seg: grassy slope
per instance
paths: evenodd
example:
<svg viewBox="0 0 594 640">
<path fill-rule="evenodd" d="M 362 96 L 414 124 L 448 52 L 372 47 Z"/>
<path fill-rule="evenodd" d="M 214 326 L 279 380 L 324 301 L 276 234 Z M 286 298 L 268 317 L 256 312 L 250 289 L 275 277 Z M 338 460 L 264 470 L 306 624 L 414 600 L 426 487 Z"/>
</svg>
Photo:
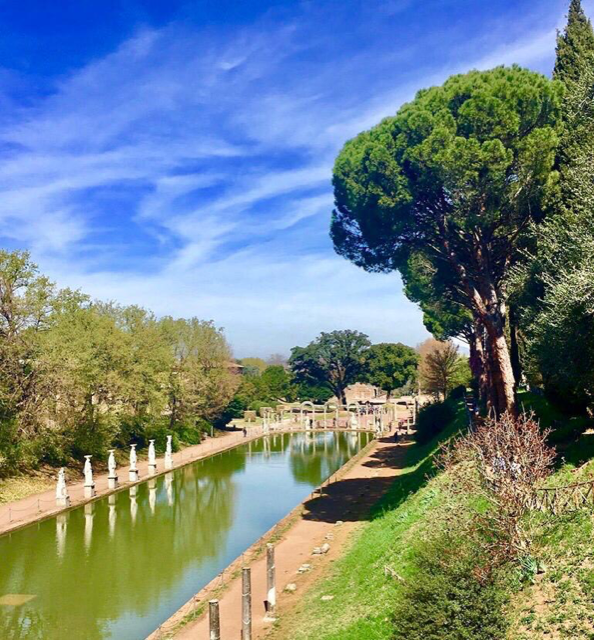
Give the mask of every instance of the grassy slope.
<svg viewBox="0 0 594 640">
<path fill-rule="evenodd" d="M 329 574 L 315 585 L 288 620 L 284 621 L 273 637 L 294 640 L 389 640 L 394 634 L 390 620 L 404 580 L 414 579 L 414 560 L 421 532 L 431 527 L 440 496 L 441 476 L 426 479 L 432 468 L 431 458 L 438 443 L 432 442 L 425 446 L 411 448 L 407 467 L 388 494 L 371 515 L 370 520 L 357 533 L 350 548 L 334 566 Z M 538 516 L 534 553 L 545 570 L 536 577 L 534 583 L 510 584 L 511 602 L 508 618 L 513 622 L 507 640 L 533 640 L 544 638 L 582 640 L 594 640 L 594 526 L 590 510 L 560 517 Z M 594 457 L 594 434 L 582 433 L 590 425 L 585 419 L 567 417 L 553 408 L 541 396 L 525 393 L 520 398 L 525 410 L 534 410 L 544 427 L 553 427 L 552 442 L 559 445 L 563 458 L 549 484 L 559 486 L 591 478 L 594 474 L 594 462 L 583 462 Z M 465 424 L 464 410 L 460 408 L 455 421 L 445 430 L 440 439 L 448 438 Z M 335 596 L 331 601 L 321 601 L 323 595 Z"/>
<path fill-rule="evenodd" d="M 351 547 L 333 567 L 329 575 L 317 583 L 305 597 L 290 620 L 285 621 L 274 637 L 296 640 L 388 640 L 393 633 L 390 617 L 394 609 L 394 602 L 403 580 L 411 578 L 413 557 L 419 532 L 431 526 L 431 511 L 440 498 L 440 477 L 426 478 L 432 470 L 432 455 L 439 444 L 434 441 L 424 446 L 410 448 L 406 468 L 385 497 L 376 507 L 369 520 L 357 533 Z M 465 409 L 460 405 L 455 419 L 439 438 L 446 439 L 466 424 Z M 331 601 L 321 601 L 323 595 L 335 596 Z"/>
<path fill-rule="evenodd" d="M 514 622 L 510 633 L 510 640 L 534 640 L 542 638 L 581 640 L 594 640 L 594 529 L 591 510 L 587 509 L 558 517 L 546 516 L 539 517 L 534 549 L 534 554 L 543 565 L 544 571 L 537 576 L 534 584 L 526 586 L 513 597 L 510 617 Z M 561 486 L 592 479 L 594 475 L 594 434 L 583 433 L 593 422 L 584 418 L 570 418 L 561 414 L 549 405 L 544 398 L 527 394 L 526 402 L 540 418 L 543 425 L 557 427 L 552 435 L 558 443 L 562 457 L 559 467 L 547 483 L 552 486 Z"/>
</svg>

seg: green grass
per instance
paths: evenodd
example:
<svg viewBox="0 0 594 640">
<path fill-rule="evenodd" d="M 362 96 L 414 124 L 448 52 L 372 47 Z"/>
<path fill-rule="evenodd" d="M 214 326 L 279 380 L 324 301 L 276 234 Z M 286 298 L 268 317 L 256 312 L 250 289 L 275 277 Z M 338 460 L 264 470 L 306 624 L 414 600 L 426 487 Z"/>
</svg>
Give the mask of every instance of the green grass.
<svg viewBox="0 0 594 640">
<path fill-rule="evenodd" d="M 413 561 L 421 534 L 432 527 L 430 514 L 440 501 L 440 476 L 434 476 L 432 458 L 440 442 L 450 437 L 466 425 L 465 409 L 459 404 L 455 418 L 437 439 L 424 446 L 411 446 L 407 458 L 407 465 L 388 493 L 376 506 L 370 515 L 370 519 L 357 533 L 351 547 L 333 567 L 331 573 L 310 591 L 299 606 L 296 618 L 289 622 L 289 632 L 281 625 L 281 637 L 289 637 L 293 640 L 387 640 L 393 636 L 393 625 L 391 621 L 395 600 L 404 582 L 413 578 L 415 569 Z M 321 601 L 323 595 L 335 596 L 331 601 Z"/>
<path fill-rule="evenodd" d="M 446 440 L 466 425 L 464 409 L 459 405 L 455 420 L 436 439 L 424 446 L 414 445 L 409 449 L 405 468 L 383 500 L 374 508 L 369 519 L 356 533 L 347 551 L 303 598 L 288 620 L 282 620 L 272 637 L 295 640 L 393 640 L 395 636 L 394 613 L 407 610 L 411 589 L 423 580 L 433 589 L 431 574 L 421 574 L 419 559 L 426 553 L 426 542 L 437 528 L 445 491 L 445 476 L 434 473 L 433 456 L 441 440 Z M 531 553 L 541 571 L 533 579 L 519 568 L 511 567 L 492 600 L 495 604 L 509 602 L 502 610 L 510 630 L 492 635 L 493 640 L 535 640 L 545 638 L 560 640 L 594 640 L 594 496 L 592 508 L 559 517 L 548 514 L 533 514 L 534 544 Z M 543 427 L 554 429 L 552 443 L 562 443 L 562 454 L 558 467 L 548 483 L 554 487 L 594 478 L 594 434 L 584 433 L 591 423 L 587 418 L 566 416 L 540 396 L 524 392 L 519 397 L 525 409 L 534 411 Z M 475 601 L 461 600 L 476 618 L 490 604 L 475 597 Z M 429 621 L 426 635 L 421 625 L 415 638 L 442 638 L 440 627 Z M 436 601 L 421 600 L 412 604 L 429 619 Z M 447 638 L 474 638 L 473 632 L 462 628 L 449 634 Z M 333 600 L 321 601 L 324 594 L 333 596 Z"/>
</svg>

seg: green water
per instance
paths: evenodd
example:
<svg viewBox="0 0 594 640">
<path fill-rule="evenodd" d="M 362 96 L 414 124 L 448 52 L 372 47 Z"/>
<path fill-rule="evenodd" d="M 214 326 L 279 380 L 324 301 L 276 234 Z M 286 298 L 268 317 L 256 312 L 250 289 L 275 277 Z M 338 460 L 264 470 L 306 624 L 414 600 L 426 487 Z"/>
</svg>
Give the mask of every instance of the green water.
<svg viewBox="0 0 594 640">
<path fill-rule="evenodd" d="M 0 595 L 21 594 L 34 597 L 20 606 L 0 605 L 0 639 L 87 640 L 142 640 L 304 498 L 370 440 L 369 433 L 319 433 L 269 436 L 161 476 L 138 486 L 135 498 L 129 489 L 0 538 Z"/>
</svg>

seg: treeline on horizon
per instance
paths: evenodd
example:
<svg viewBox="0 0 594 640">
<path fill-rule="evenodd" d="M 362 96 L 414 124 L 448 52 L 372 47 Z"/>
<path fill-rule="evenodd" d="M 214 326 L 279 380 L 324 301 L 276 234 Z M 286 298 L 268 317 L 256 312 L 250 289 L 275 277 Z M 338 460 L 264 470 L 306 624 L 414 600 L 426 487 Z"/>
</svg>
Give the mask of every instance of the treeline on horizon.
<svg viewBox="0 0 594 640">
<path fill-rule="evenodd" d="M 238 418 L 247 410 L 259 410 L 263 407 L 273 407 L 281 400 L 286 402 L 307 401 L 322 404 L 332 399 L 346 405 L 345 391 L 352 384 L 358 382 L 372 385 L 385 393 L 387 399 L 417 393 L 419 389 L 437 399 L 443 399 L 457 387 L 465 387 L 472 381 L 468 360 L 451 341 L 442 342 L 429 338 L 415 348 L 399 343 L 372 343 L 366 334 L 353 330 L 337 330 L 323 333 L 304 347 L 294 347 L 288 360 L 278 353 L 266 360 L 256 357 L 248 357 L 236 361 L 243 367 L 240 385 L 227 410 L 230 418 Z"/>
<path fill-rule="evenodd" d="M 553 79 L 515 65 L 451 76 L 442 86 L 421 90 L 414 100 L 370 130 L 347 142 L 336 160 L 333 179 L 335 203 L 330 232 L 337 252 L 370 272 L 400 271 L 408 298 L 420 305 L 427 329 L 438 339 L 463 338 L 470 346 L 470 366 L 483 407 L 498 414 L 518 411 L 516 391 L 521 382 L 543 390 L 549 399 L 568 412 L 594 413 L 594 33 L 579 0 L 571 0 L 566 30 L 558 35 Z"/>
<path fill-rule="evenodd" d="M 410 392 L 416 386 L 419 361 L 434 365 L 421 367 L 423 384 L 432 394 L 445 396 L 454 385 L 468 383 L 468 362 L 451 343 L 426 342 L 424 355 L 403 344 L 372 344 L 366 335 L 355 330 L 323 333 L 305 347 L 294 347 L 288 362 L 278 356 L 269 364 L 258 358 L 244 358 L 240 374 L 222 330 L 209 321 L 156 316 L 143 308 L 96 301 L 79 291 L 58 288 L 40 273 L 26 252 L 0 251 L 0 478 L 41 465 L 77 465 L 88 453 L 98 461 L 106 459 L 109 448 L 126 450 L 131 442 L 146 448 L 149 439 L 155 439 L 158 450 L 164 450 L 167 434 L 173 435 L 174 449 L 181 444 L 196 444 L 207 433 L 243 416 L 243 411 L 299 400 L 327 401 L 333 395 L 343 400 L 346 387 L 355 382 L 370 382 L 389 394 Z"/>
</svg>

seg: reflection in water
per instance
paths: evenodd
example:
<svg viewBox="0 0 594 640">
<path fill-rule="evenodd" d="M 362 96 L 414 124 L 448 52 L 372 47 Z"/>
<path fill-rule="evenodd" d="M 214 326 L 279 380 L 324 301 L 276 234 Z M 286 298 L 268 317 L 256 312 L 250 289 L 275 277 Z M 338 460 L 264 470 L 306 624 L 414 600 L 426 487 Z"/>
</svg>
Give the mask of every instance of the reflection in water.
<svg viewBox="0 0 594 640">
<path fill-rule="evenodd" d="M 11 593 L 31 594 L 36 597 L 20 607 L 0 606 L 0 638 L 8 640 L 62 640 L 69 637 L 84 640 L 137 640 L 145 637 L 300 501 L 347 460 L 349 447 L 358 446 L 357 433 L 354 444 L 341 433 L 312 433 L 270 436 L 169 473 L 35 525 L 0 538 L 0 596 Z M 366 444 L 368 436 L 363 434 L 361 444 Z M 274 493 L 265 489 L 274 485 Z"/>
<path fill-rule="evenodd" d="M 130 507 L 131 523 L 133 527 L 136 522 L 138 508 L 137 501 L 137 494 L 138 486 L 135 485 L 131 487 L 129 491 L 130 501 Z"/>
<path fill-rule="evenodd" d="M 173 505 L 173 472 L 168 472 L 170 473 L 165 474 L 164 478 L 167 496 L 167 502 L 170 507 Z"/>
<path fill-rule="evenodd" d="M 115 528 L 117 516 L 116 503 L 116 494 L 108 495 L 109 517 L 108 515 L 109 529 L 109 534 L 112 539 L 115 533 Z"/>
<path fill-rule="evenodd" d="M 56 546 L 58 557 L 62 558 L 64 554 L 65 544 L 66 544 L 67 526 L 69 513 L 68 511 L 57 515 L 56 520 Z"/>
<path fill-rule="evenodd" d="M 94 507 L 94 503 L 89 503 L 84 506 L 84 515 L 85 519 L 84 532 L 84 543 L 87 554 L 91 546 L 93 531 Z"/>
<path fill-rule="evenodd" d="M 154 478 L 148 481 L 149 495 L 149 506 L 153 516 L 155 512 L 156 498 L 157 489 L 156 488 L 156 479 Z"/>
</svg>

